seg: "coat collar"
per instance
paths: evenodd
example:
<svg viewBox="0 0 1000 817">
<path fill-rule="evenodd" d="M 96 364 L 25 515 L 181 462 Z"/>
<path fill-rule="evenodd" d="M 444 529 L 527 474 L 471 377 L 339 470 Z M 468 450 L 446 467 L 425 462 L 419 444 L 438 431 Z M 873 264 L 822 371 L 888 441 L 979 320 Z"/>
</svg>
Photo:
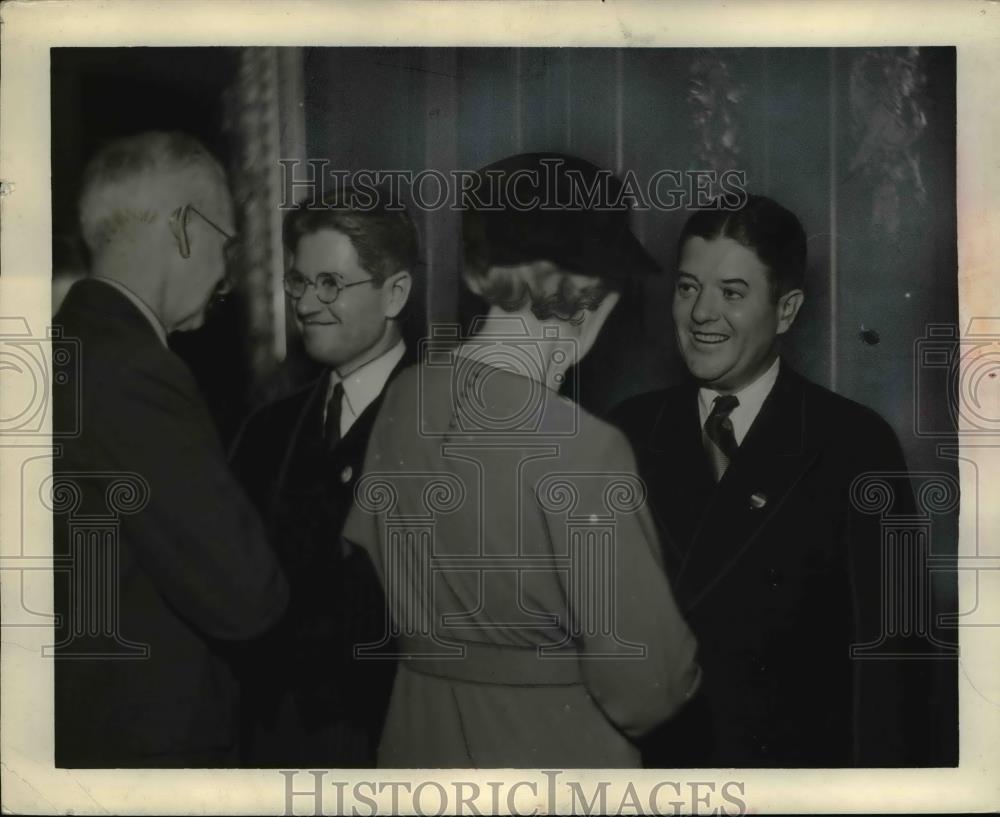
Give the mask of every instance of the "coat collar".
<svg viewBox="0 0 1000 817">
<path fill-rule="evenodd" d="M 676 577 L 715 484 L 700 441 L 701 434 L 697 403 L 697 386 L 691 381 L 658 393 L 658 399 L 619 419 L 634 445 L 649 498 L 648 506 L 657 523 L 665 565 L 671 578 Z"/>
<path fill-rule="evenodd" d="M 159 335 L 147 316 L 122 292 L 114 285 L 98 278 L 87 278 L 77 282 L 70 288 L 54 321 L 57 325 L 67 314 L 86 312 L 97 313 L 114 320 L 145 336 L 161 345 Z"/>
</svg>

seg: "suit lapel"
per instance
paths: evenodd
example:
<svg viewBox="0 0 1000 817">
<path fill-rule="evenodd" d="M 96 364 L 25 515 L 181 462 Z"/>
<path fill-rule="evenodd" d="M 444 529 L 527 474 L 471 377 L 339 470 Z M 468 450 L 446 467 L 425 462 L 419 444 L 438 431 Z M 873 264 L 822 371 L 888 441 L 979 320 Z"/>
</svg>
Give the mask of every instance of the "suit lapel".
<svg viewBox="0 0 1000 817">
<path fill-rule="evenodd" d="M 649 440 L 647 461 L 644 471 L 650 496 L 655 498 L 651 504 L 661 530 L 665 532 L 664 552 L 670 572 L 675 575 L 686 555 L 704 514 L 707 502 L 716 487 L 702 446 L 697 401 L 697 387 L 692 384 L 680 388 L 679 393 L 665 400 L 653 424 Z"/>
<path fill-rule="evenodd" d="M 333 450 L 334 456 L 338 459 L 351 458 L 356 451 L 362 459 L 370 434 L 381 405 L 385 389 L 374 399 L 362 412 L 351 425 L 346 434 L 336 445 Z M 386 386 L 391 382 L 391 376 Z"/>
<path fill-rule="evenodd" d="M 798 482 L 818 456 L 819 448 L 807 440 L 806 433 L 804 393 L 798 376 L 783 365 L 781 374 L 741 446 L 739 453 L 718 485 L 695 535 L 677 580 L 678 591 L 686 610 L 694 607 L 736 564 L 758 539 L 762 531 L 775 517 Z"/>
<path fill-rule="evenodd" d="M 338 445 L 336 450 L 353 450 L 360 446 L 362 457 L 367 447 L 368 439 L 387 390 L 398 375 L 402 371 L 414 362 L 408 348 L 406 352 L 389 374 L 385 384 L 374 400 L 362 411 Z"/>
<path fill-rule="evenodd" d="M 325 374 L 316 379 L 312 388 L 303 390 L 301 403 L 280 464 L 274 490 L 270 499 L 270 507 L 269 518 L 274 526 L 278 504 L 283 501 L 288 491 L 296 492 L 297 486 L 289 483 L 293 474 L 302 473 L 302 459 L 315 450 L 323 438 L 323 416 L 322 411 L 329 381 L 329 374 Z"/>
<path fill-rule="evenodd" d="M 320 376 L 311 388 L 303 389 L 300 408 L 288 441 L 270 502 L 268 517 L 272 531 L 283 539 L 292 558 L 308 564 L 310 549 L 328 546 L 332 518 L 341 521 L 351 500 L 351 491 L 362 467 L 369 437 L 385 392 L 394 377 L 413 360 L 405 354 L 386 380 L 386 385 L 373 402 L 367 406 L 332 450 L 328 450 L 324 436 L 324 408 L 329 391 L 330 373 Z"/>
</svg>

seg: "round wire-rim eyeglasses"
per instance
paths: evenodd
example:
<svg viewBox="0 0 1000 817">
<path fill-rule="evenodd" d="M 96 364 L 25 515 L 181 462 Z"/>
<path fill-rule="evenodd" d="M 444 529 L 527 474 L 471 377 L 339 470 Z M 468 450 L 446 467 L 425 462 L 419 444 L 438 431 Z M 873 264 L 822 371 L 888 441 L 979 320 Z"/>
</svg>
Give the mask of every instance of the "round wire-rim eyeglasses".
<svg viewBox="0 0 1000 817">
<path fill-rule="evenodd" d="M 226 239 L 223 248 L 225 264 L 225 272 L 213 291 L 211 298 L 214 300 L 223 298 L 232 292 L 234 285 L 234 267 L 242 256 L 239 237 L 227 231 L 191 204 L 187 203 L 174 210 L 170 219 L 170 226 L 179 243 L 179 250 L 181 257 L 186 259 L 190 257 L 191 251 L 188 229 L 190 214 L 193 213 Z"/>
<path fill-rule="evenodd" d="M 346 283 L 331 273 L 319 273 L 314 281 L 298 271 L 293 269 L 286 274 L 283 279 L 283 286 L 286 293 L 295 300 L 302 297 L 310 286 L 315 287 L 318 300 L 327 305 L 334 303 L 340 296 L 344 289 L 363 284 L 373 282 L 374 277 Z"/>
</svg>

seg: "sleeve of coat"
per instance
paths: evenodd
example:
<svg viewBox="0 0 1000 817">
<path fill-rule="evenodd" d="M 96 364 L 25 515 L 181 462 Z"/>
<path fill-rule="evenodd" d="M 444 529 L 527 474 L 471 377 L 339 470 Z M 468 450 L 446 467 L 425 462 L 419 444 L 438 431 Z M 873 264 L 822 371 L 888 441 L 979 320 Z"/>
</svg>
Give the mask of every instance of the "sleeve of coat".
<svg viewBox="0 0 1000 817">
<path fill-rule="evenodd" d="M 261 514 L 265 514 L 266 503 L 269 498 L 266 494 L 268 477 L 273 477 L 267 466 L 274 467 L 274 462 L 269 462 L 265 465 L 262 459 L 262 454 L 266 449 L 266 427 L 262 410 L 257 410 L 244 420 L 229 448 L 228 461 L 230 469 L 243 488 L 248 498 Z"/>
<path fill-rule="evenodd" d="M 549 500 L 539 497 L 555 553 L 570 549 L 572 568 L 563 574 L 571 628 L 577 639 L 584 681 L 591 695 L 612 722 L 631 738 L 639 737 L 673 715 L 696 691 L 700 672 L 695 659 L 696 641 L 680 613 L 660 561 L 660 548 L 651 516 L 644 503 L 635 508 L 631 486 L 641 486 L 630 447 L 622 434 L 601 422 L 578 439 L 586 439 L 586 465 L 575 464 L 565 471 L 566 483 L 575 487 L 575 504 L 570 514 L 553 511 Z M 602 529 L 586 544 L 589 525 Z M 611 533 L 604 546 L 597 544 L 610 527 Z"/>
<path fill-rule="evenodd" d="M 209 415 L 186 371 L 160 369 L 139 364 L 130 370 L 128 381 L 106 386 L 115 404 L 97 403 L 97 409 L 110 415 L 100 419 L 110 429 L 100 434 L 101 460 L 121 470 L 136 473 L 149 486 L 148 504 L 139 513 L 122 517 L 122 535 L 162 596 L 185 618 L 209 637 L 241 641 L 263 633 L 279 618 L 288 603 L 288 588 L 258 516 L 231 471 Z"/>
</svg>

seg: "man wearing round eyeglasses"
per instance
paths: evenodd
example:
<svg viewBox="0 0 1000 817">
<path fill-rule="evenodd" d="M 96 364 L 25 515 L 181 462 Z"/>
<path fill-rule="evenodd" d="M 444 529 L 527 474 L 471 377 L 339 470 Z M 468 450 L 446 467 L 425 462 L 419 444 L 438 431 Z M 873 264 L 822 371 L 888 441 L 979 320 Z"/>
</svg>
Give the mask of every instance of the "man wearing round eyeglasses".
<svg viewBox="0 0 1000 817">
<path fill-rule="evenodd" d="M 407 302 L 412 281 L 409 269 L 392 270 L 393 265 L 377 257 L 378 248 L 366 246 L 366 224 L 375 222 L 362 214 L 333 210 L 326 220 L 322 212 L 308 212 L 300 218 L 290 218 L 286 230 L 295 247 L 293 265 L 284 278 L 285 290 L 292 300 L 307 352 L 312 359 L 332 367 L 342 379 L 394 348 L 403 349 L 398 319 Z M 395 221 L 405 230 L 402 214 L 388 213 L 389 230 Z M 337 226 L 324 229 L 324 222 Z"/>
<path fill-rule="evenodd" d="M 55 607 L 60 614 L 55 663 L 55 759 L 60 767 L 165 767 L 232 766 L 238 759 L 238 684 L 222 643 L 256 638 L 277 622 L 288 603 L 288 586 L 256 511 L 230 470 L 211 418 L 189 369 L 166 344 L 167 333 L 200 327 L 212 296 L 225 288 L 226 251 L 232 244 L 232 207 L 223 169 L 199 142 L 181 133 L 149 132 L 111 142 L 92 159 L 84 175 L 80 206 L 81 231 L 91 253 L 90 275 L 72 286 L 54 319 L 66 337 L 78 340 L 80 360 L 72 382 L 54 393 L 53 431 L 62 436 L 62 453 L 52 465 L 57 483 L 79 499 L 73 510 L 54 513 L 54 553 L 60 565 L 55 578 Z M 73 535 L 74 524 L 93 519 L 115 520 L 111 540 L 82 542 Z"/>
<path fill-rule="evenodd" d="M 308 355 L 325 369 L 323 375 L 297 392 L 257 411 L 246 424 L 233 450 L 232 464 L 265 517 L 275 547 L 289 575 L 293 598 L 282 626 L 247 667 L 247 765 L 311 768 L 372 766 L 394 672 L 393 662 L 354 659 L 353 646 L 382 639 L 386 603 L 377 579 L 365 554 L 342 551 L 339 538 L 363 464 L 370 433 L 387 383 L 411 361 L 400 325 L 409 301 L 417 259 L 416 231 L 406 212 L 390 210 L 378 199 L 370 209 L 351 209 L 351 191 L 343 191 L 344 207 L 293 210 L 285 219 L 284 240 L 291 261 L 283 283 Z"/>
</svg>

